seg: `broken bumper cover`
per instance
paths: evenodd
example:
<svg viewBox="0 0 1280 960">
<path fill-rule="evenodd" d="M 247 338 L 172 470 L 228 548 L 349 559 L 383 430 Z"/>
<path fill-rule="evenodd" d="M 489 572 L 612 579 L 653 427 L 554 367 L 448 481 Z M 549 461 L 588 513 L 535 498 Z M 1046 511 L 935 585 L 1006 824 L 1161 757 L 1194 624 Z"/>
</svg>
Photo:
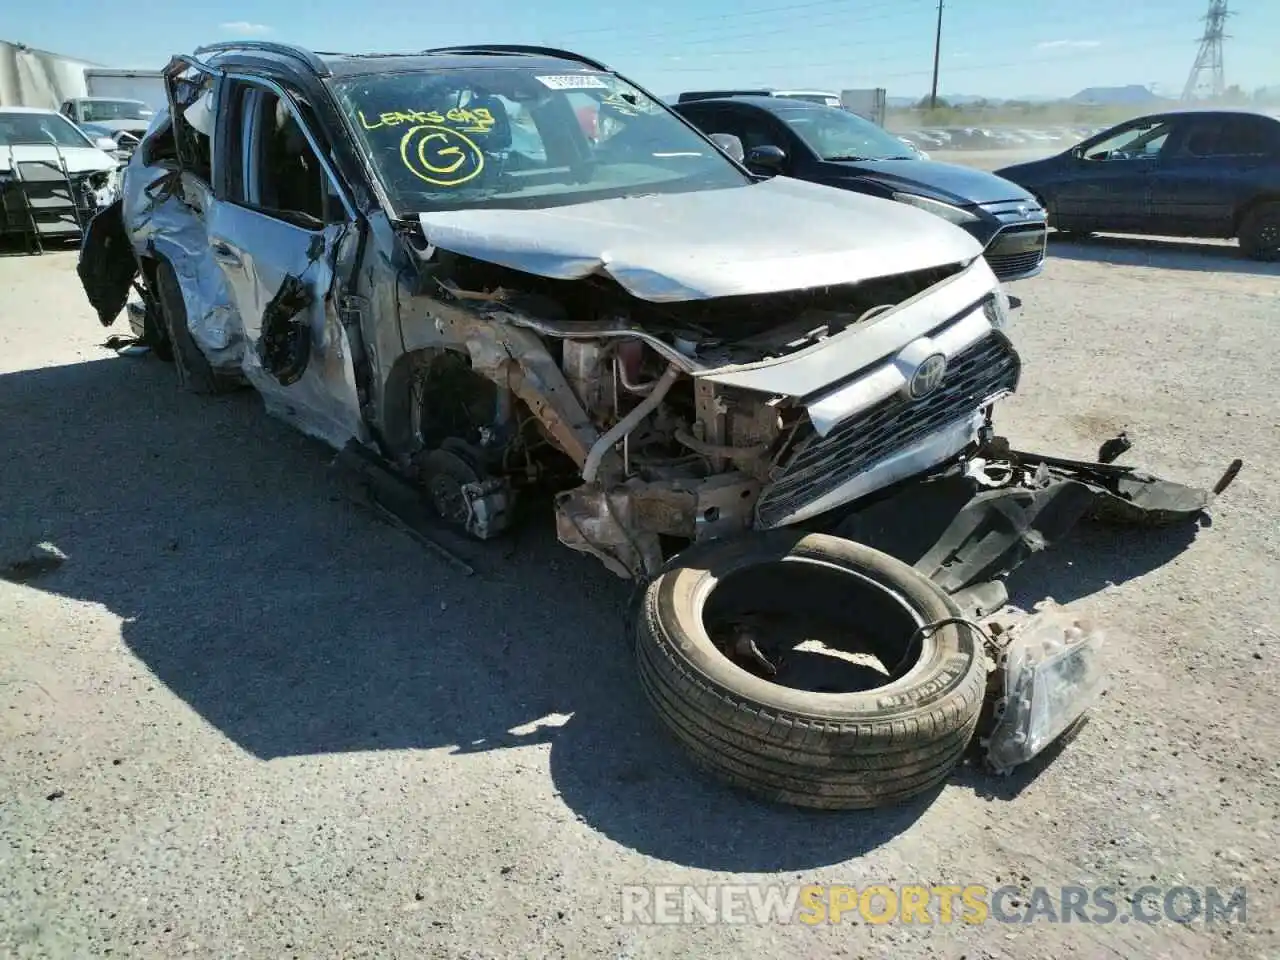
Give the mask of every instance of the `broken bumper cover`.
<svg viewBox="0 0 1280 960">
<path fill-rule="evenodd" d="M 934 544 L 915 564 L 916 569 L 953 594 L 979 583 L 1002 580 L 1026 559 L 1068 533 L 1081 519 L 1091 518 L 1108 524 L 1155 527 L 1195 521 L 1234 480 L 1243 463 L 1236 459 L 1209 491 L 1165 480 L 1132 468 L 1099 461 L 1077 461 L 1012 450 L 1004 438 L 995 438 L 966 464 L 965 475 L 977 490 Z"/>
<path fill-rule="evenodd" d="M 755 363 L 695 372 L 696 378 L 724 387 L 790 398 L 804 406 L 807 416 L 756 505 L 754 526 L 762 530 L 798 523 L 857 500 L 890 485 L 953 461 L 964 451 L 978 446 L 991 404 L 1018 388 L 1022 362 L 1007 335 L 1009 305 L 986 264 L 979 259 L 959 274 L 912 301 L 795 354 Z"/>
</svg>

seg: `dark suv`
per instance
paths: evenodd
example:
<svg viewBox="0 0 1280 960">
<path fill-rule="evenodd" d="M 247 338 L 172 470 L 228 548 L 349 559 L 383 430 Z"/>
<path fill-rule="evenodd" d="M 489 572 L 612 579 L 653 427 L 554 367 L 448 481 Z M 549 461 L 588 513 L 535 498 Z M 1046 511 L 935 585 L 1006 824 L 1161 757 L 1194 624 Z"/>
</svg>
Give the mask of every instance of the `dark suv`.
<svg viewBox="0 0 1280 960">
<path fill-rule="evenodd" d="M 929 211 L 965 229 L 983 245 L 987 261 L 1001 282 L 1028 278 L 1042 272 L 1046 249 L 1047 221 L 1045 211 L 1030 192 L 1015 183 L 985 171 L 923 159 L 910 146 L 877 125 L 846 110 L 792 99 L 736 95 L 719 99 L 703 98 L 680 101 L 673 108 L 709 135 L 730 135 L 740 141 L 746 165 L 755 172 L 777 174 L 907 203 Z"/>
</svg>

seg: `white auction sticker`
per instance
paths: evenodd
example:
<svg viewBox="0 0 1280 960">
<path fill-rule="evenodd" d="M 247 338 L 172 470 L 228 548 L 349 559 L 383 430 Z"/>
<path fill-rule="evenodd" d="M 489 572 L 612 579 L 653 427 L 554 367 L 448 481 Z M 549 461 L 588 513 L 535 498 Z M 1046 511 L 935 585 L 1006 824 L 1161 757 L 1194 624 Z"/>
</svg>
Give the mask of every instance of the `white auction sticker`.
<svg viewBox="0 0 1280 960">
<path fill-rule="evenodd" d="M 609 89 L 609 84 L 600 76 L 588 74 L 578 74 L 574 75 L 540 76 L 535 78 L 551 90 L 588 89 Z"/>
</svg>

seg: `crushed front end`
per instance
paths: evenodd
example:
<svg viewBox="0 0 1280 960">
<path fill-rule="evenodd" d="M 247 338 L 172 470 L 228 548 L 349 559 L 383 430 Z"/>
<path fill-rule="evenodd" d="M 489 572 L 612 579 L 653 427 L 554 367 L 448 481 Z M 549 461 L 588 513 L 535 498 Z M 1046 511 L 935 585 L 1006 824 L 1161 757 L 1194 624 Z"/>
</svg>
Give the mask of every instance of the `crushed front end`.
<svg viewBox="0 0 1280 960">
<path fill-rule="evenodd" d="M 407 348 L 423 357 L 421 390 L 440 389 L 443 356 L 464 354 L 466 377 L 447 386 L 450 395 L 477 393 L 465 381 L 489 380 L 479 411 L 461 431 L 439 422 L 439 402 L 420 404 L 426 420 L 415 428 L 429 467 L 457 457 L 473 466 L 452 492 L 453 518 L 473 533 L 493 536 L 526 479 L 558 472 L 555 522 L 562 543 L 596 557 L 620 577 L 651 577 L 681 544 L 807 522 L 913 476 L 955 465 L 988 438 L 991 406 L 1018 386 L 1021 362 L 1008 336 L 1009 304 L 983 258 L 842 284 L 677 301 L 645 300 L 600 271 L 572 279 L 542 276 L 435 248 L 420 263 L 420 293 L 401 306 Z"/>
</svg>

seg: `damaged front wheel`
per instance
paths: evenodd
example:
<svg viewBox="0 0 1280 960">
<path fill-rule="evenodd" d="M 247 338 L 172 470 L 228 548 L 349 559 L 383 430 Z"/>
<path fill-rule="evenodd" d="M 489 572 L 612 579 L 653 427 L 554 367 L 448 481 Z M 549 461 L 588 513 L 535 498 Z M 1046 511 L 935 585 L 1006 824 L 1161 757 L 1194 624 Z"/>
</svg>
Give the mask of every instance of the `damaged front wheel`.
<svg viewBox="0 0 1280 960">
<path fill-rule="evenodd" d="M 958 609 L 938 587 L 900 561 L 871 548 L 832 536 L 782 530 L 696 545 L 672 560 L 640 596 L 635 642 L 643 690 L 664 723 L 700 765 L 729 782 L 769 799 L 805 807 L 840 809 L 870 808 L 900 802 L 938 786 L 959 762 L 974 733 L 984 697 L 987 667 L 979 635 L 958 620 Z"/>
<path fill-rule="evenodd" d="M 213 394 L 229 392 L 239 386 L 238 382 L 215 371 L 196 343 L 190 332 L 185 301 L 173 266 L 166 259 L 157 259 L 154 270 L 156 297 L 172 352 L 180 388 L 198 394 Z"/>
</svg>

